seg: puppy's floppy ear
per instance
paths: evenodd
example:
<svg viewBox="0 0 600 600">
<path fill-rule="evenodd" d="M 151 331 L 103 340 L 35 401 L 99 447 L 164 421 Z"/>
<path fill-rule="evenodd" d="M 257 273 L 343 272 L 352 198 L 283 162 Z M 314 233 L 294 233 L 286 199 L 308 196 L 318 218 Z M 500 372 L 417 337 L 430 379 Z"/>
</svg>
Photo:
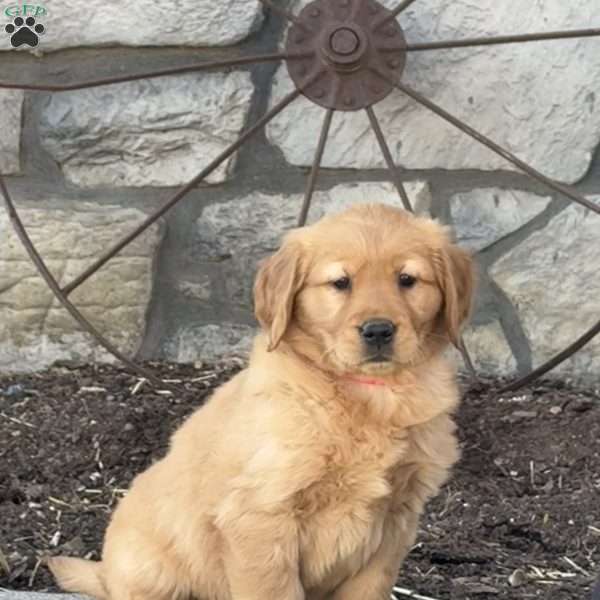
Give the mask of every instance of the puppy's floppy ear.
<svg viewBox="0 0 600 600">
<path fill-rule="evenodd" d="M 259 268 L 254 287 L 255 314 L 260 324 L 269 334 L 269 351 L 276 349 L 287 329 L 292 317 L 295 296 L 300 290 L 304 282 L 306 273 L 304 265 L 302 248 L 299 242 L 287 239 L 277 253 L 264 261 Z"/>
<path fill-rule="evenodd" d="M 467 252 L 456 246 L 449 244 L 436 252 L 434 258 L 438 281 L 444 297 L 442 320 L 444 329 L 450 341 L 454 346 L 459 347 L 460 343 L 460 328 L 470 315 L 473 300 L 475 273 L 472 258 Z"/>
</svg>

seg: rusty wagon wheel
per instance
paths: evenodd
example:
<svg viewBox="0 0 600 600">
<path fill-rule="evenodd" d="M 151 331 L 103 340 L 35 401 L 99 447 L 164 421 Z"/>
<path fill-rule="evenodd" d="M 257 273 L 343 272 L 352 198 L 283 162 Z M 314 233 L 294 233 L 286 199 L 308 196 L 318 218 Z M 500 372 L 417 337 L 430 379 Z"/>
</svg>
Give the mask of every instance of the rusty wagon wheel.
<svg viewBox="0 0 600 600">
<path fill-rule="evenodd" d="M 162 387 L 167 386 L 149 371 L 126 356 L 107 339 L 73 304 L 69 296 L 109 261 L 135 240 L 229 158 L 247 141 L 302 95 L 325 110 L 318 144 L 299 214 L 298 225 L 303 226 L 307 219 L 334 113 L 338 111 L 365 111 L 399 197 L 406 210 L 413 210 L 403 182 L 402 173 L 396 165 L 373 107 L 395 90 L 399 90 L 413 101 L 472 138 L 539 183 L 599 215 L 600 207 L 569 186 L 549 178 L 403 81 L 404 66 L 412 53 L 430 51 L 600 36 L 600 28 L 407 43 L 401 24 L 396 18 L 417 0 L 403 0 L 391 11 L 375 0 L 314 0 L 296 15 L 270 0 L 260 0 L 263 6 L 290 22 L 284 52 L 252 56 L 66 85 L 21 85 L 0 81 L 0 88 L 61 92 L 144 79 L 265 62 L 284 61 L 296 89 L 285 96 L 233 143 L 135 229 L 114 244 L 68 284 L 61 287 L 28 235 L 4 180 L 0 174 L 0 190 L 13 226 L 34 264 L 58 300 L 84 330 L 91 334 L 103 347 L 135 372 Z M 600 333 L 600 322 L 554 358 L 504 389 L 515 390 L 559 365 Z M 462 353 L 468 367 L 473 373 L 473 367 L 464 343 Z"/>
</svg>

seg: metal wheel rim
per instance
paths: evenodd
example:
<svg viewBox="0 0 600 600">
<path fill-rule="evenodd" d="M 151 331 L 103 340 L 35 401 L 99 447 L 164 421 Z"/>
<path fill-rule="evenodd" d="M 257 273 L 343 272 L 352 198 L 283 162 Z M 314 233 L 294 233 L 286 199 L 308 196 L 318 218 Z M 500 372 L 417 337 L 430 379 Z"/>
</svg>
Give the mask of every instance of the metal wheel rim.
<svg viewBox="0 0 600 600">
<path fill-rule="evenodd" d="M 70 302 L 68 296 L 179 202 L 193 189 L 233 154 L 248 140 L 302 94 L 324 107 L 325 113 L 318 144 L 299 214 L 298 226 L 305 226 L 308 217 L 334 115 L 337 110 L 365 110 L 394 185 L 404 208 L 412 212 L 412 207 L 402 179 L 401 170 L 395 163 L 373 106 L 387 95 L 382 92 L 384 88 L 396 88 L 417 103 L 511 163 L 535 181 L 594 212 L 600 214 L 600 207 L 581 195 L 572 187 L 550 179 L 483 134 L 401 81 L 401 74 L 407 54 L 414 52 L 591 37 L 600 37 L 600 27 L 587 29 L 423 42 L 407 44 L 402 36 L 396 35 L 397 45 L 387 51 L 395 57 L 397 71 L 371 62 L 365 66 L 382 84 L 377 88 L 373 87 L 372 96 L 359 102 L 349 102 L 349 95 L 331 93 L 335 99 L 326 104 L 316 97 L 313 86 L 322 74 L 320 70 L 300 72 L 297 66 L 313 58 L 318 49 L 289 38 L 286 52 L 208 62 L 182 67 L 71 84 L 24 85 L 0 81 L 0 88 L 36 91 L 62 92 L 166 76 L 265 62 L 285 61 L 297 88 L 281 100 L 197 175 L 133 231 L 122 239 L 69 283 L 61 288 L 30 238 L 12 199 L 4 178 L 0 173 L 0 191 L 13 227 L 35 266 L 55 296 L 81 327 L 95 338 L 97 342 L 132 371 L 161 387 L 173 387 L 163 382 L 150 371 L 124 355 Z M 351 29 L 358 38 L 365 25 L 365 15 L 370 15 L 369 30 L 377 31 L 388 26 L 391 38 L 399 16 L 418 0 L 402 0 L 394 10 L 387 11 L 374 0 L 339 0 L 350 17 Z M 530 383 L 560 365 L 600 334 L 600 320 L 564 350 L 526 375 L 505 386 L 500 392 L 514 391 Z M 270 0 L 259 0 L 265 8 L 282 17 L 291 24 L 289 35 L 301 39 L 298 32 L 310 33 L 310 11 L 318 6 L 318 0 L 299 15 L 293 14 Z M 465 344 L 461 341 L 461 352 L 468 370 L 476 377 L 472 361 Z M 340 54 L 348 53 L 347 36 L 332 50 L 341 49 Z M 341 67 L 342 61 L 333 56 L 333 63 Z M 398 52 L 402 52 L 403 60 L 397 60 Z"/>
</svg>

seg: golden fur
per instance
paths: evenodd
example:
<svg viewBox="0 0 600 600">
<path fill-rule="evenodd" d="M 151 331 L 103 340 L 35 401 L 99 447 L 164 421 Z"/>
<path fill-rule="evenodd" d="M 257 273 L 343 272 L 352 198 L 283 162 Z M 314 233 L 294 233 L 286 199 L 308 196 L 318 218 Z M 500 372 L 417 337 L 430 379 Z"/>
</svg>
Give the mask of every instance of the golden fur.
<svg viewBox="0 0 600 600">
<path fill-rule="evenodd" d="M 451 244 L 444 229 L 432 221 L 380 205 L 359 206 L 288 235 L 279 251 L 261 266 L 255 285 L 256 313 L 264 332 L 257 337 L 248 368 L 227 383 L 174 434 L 169 454 L 135 479 L 129 493 L 120 503 L 108 527 L 101 563 L 61 557 L 49 559 L 49 565 L 63 588 L 110 600 L 174 600 L 194 597 L 200 600 L 387 600 L 402 561 L 414 541 L 418 520 L 426 501 L 440 490 L 459 454 L 451 416 L 459 401 L 453 370 L 441 355 L 449 342 L 458 342 L 460 326 L 468 315 L 472 292 L 472 268 L 469 256 Z M 358 330 L 362 322 L 375 317 L 389 319 L 398 327 L 389 359 L 369 363 Z M 397 284 L 401 272 L 416 278 L 415 286 L 404 288 Z M 345 277 L 351 281 L 351 289 L 339 290 L 331 283 Z"/>
</svg>

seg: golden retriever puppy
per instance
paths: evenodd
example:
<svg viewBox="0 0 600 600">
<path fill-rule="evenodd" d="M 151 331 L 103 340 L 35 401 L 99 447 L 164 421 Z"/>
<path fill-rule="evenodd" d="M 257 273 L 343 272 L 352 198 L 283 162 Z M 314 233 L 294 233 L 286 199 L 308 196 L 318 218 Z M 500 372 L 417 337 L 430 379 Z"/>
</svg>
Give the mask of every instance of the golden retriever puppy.
<svg viewBox="0 0 600 600">
<path fill-rule="evenodd" d="M 460 328 L 468 314 L 472 295 L 472 267 L 470 257 L 451 243 L 444 229 L 436 223 L 383 205 L 362 205 L 287 235 L 280 250 L 261 266 L 255 285 L 256 314 L 263 330 L 256 340 L 248 367 L 227 383 L 175 433 L 168 455 L 136 478 L 115 512 L 107 531 L 101 563 L 61 557 L 49 559 L 49 565 L 63 589 L 113 600 L 387 600 L 402 561 L 414 541 L 419 517 L 427 500 L 437 493 L 459 455 L 451 416 L 459 401 L 454 372 L 442 355 L 449 342 L 457 343 Z"/>
</svg>

